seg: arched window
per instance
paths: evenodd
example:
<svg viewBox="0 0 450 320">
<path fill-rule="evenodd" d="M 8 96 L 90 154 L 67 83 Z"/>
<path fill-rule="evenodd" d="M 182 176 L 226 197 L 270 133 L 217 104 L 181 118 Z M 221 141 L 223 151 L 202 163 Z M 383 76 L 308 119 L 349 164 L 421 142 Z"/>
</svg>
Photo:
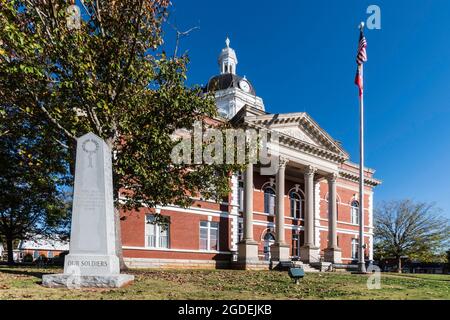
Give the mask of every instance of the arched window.
<svg viewBox="0 0 450 320">
<path fill-rule="evenodd" d="M 359 224 L 359 202 L 355 200 L 351 202 L 351 223 L 354 224 Z"/>
<path fill-rule="evenodd" d="M 303 218 L 302 201 L 300 194 L 294 191 L 291 191 L 289 195 L 290 201 L 290 202 L 291 217 L 298 219 L 299 219 Z"/>
<path fill-rule="evenodd" d="M 275 241 L 275 237 L 271 232 L 267 232 L 264 237 L 264 241 L 276 242 Z"/>
<path fill-rule="evenodd" d="M 269 186 L 264 189 L 264 212 L 270 214 L 270 215 L 274 215 L 275 213 L 275 192 L 273 188 Z"/>
<path fill-rule="evenodd" d="M 238 184 L 238 199 L 239 211 L 244 211 L 244 178 L 242 172 L 239 172 L 237 176 Z"/>
</svg>

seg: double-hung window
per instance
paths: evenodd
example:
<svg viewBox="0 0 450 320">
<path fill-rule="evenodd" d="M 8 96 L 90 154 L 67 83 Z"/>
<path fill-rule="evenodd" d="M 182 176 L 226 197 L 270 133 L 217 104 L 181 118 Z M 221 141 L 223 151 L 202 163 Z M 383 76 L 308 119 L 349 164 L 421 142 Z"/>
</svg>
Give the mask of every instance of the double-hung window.
<svg viewBox="0 0 450 320">
<path fill-rule="evenodd" d="M 270 215 L 274 215 L 275 213 L 275 192 L 273 188 L 271 187 L 266 187 L 264 190 L 264 212 Z"/>
<path fill-rule="evenodd" d="M 243 239 L 244 234 L 244 230 L 243 221 L 238 221 L 238 242 L 242 241 Z"/>
<path fill-rule="evenodd" d="M 200 250 L 213 251 L 219 251 L 219 223 L 210 221 L 200 221 Z"/>
<path fill-rule="evenodd" d="M 244 175 L 240 174 L 238 176 L 238 199 L 239 211 L 244 211 L 244 185 L 243 176 Z"/>
<path fill-rule="evenodd" d="M 302 205 L 302 199 L 299 193 L 294 192 L 292 191 L 289 196 L 290 200 L 290 204 L 291 216 L 292 217 L 296 219 L 300 219 L 303 218 Z"/>
<path fill-rule="evenodd" d="M 358 259 L 358 248 L 359 244 L 358 239 L 354 238 L 351 241 L 351 255 L 352 259 Z"/>
<path fill-rule="evenodd" d="M 354 224 L 359 224 L 359 203 L 356 201 L 352 201 L 351 206 L 351 223 Z"/>
<path fill-rule="evenodd" d="M 146 216 L 146 225 L 145 230 L 146 246 L 152 248 L 169 248 L 169 224 L 158 224 L 155 219 L 155 215 L 150 214 Z"/>
</svg>

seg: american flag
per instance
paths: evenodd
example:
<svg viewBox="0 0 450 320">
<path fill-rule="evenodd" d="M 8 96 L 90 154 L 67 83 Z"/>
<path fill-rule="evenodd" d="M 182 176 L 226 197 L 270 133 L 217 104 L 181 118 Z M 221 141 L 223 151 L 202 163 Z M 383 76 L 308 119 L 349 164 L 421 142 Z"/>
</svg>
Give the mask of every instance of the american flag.
<svg viewBox="0 0 450 320">
<path fill-rule="evenodd" d="M 361 29 L 360 34 L 359 42 L 356 60 L 357 64 L 357 70 L 355 80 L 355 84 L 358 86 L 359 90 L 359 96 L 361 97 L 363 93 L 363 76 L 362 67 L 363 63 L 367 61 L 367 53 L 366 51 L 367 43 L 366 39 L 362 30 Z"/>
</svg>

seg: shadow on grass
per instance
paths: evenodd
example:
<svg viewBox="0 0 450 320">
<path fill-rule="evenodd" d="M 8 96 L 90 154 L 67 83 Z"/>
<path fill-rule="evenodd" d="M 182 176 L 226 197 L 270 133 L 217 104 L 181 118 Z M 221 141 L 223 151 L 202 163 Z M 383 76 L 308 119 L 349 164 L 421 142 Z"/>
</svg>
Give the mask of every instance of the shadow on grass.
<svg viewBox="0 0 450 320">
<path fill-rule="evenodd" d="M 430 281 L 437 281 L 450 282 L 450 275 L 446 274 L 429 274 L 433 277 L 427 277 L 427 274 L 408 274 L 400 273 L 402 274 L 396 273 L 385 273 L 384 276 L 389 276 L 393 278 L 403 278 L 415 280 Z"/>
<path fill-rule="evenodd" d="M 34 277 L 38 279 L 35 283 L 40 284 L 42 284 L 42 276 L 51 272 L 58 269 L 58 267 L 49 266 L 41 268 L 44 271 L 38 271 L 36 270 L 36 266 L 30 266 L 16 265 L 12 266 L 10 265 L 8 266 L 0 266 L 0 273 L 13 275 L 26 276 Z"/>
<path fill-rule="evenodd" d="M 7 269 L 9 270 L 1 269 L 0 267 L 0 273 L 10 274 L 15 275 L 22 275 L 31 276 L 42 279 L 42 276 L 48 273 L 44 272 L 29 271 L 23 270 L 13 270 Z"/>
</svg>

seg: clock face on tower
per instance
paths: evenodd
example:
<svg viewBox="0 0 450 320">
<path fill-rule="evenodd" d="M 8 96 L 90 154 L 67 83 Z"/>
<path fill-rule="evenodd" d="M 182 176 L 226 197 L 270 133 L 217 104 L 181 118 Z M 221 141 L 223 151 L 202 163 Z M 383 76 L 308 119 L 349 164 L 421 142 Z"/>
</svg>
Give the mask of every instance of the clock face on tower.
<svg viewBox="0 0 450 320">
<path fill-rule="evenodd" d="M 249 93 L 250 91 L 250 84 L 245 80 L 241 80 L 239 83 L 239 87 L 245 92 Z"/>
</svg>

